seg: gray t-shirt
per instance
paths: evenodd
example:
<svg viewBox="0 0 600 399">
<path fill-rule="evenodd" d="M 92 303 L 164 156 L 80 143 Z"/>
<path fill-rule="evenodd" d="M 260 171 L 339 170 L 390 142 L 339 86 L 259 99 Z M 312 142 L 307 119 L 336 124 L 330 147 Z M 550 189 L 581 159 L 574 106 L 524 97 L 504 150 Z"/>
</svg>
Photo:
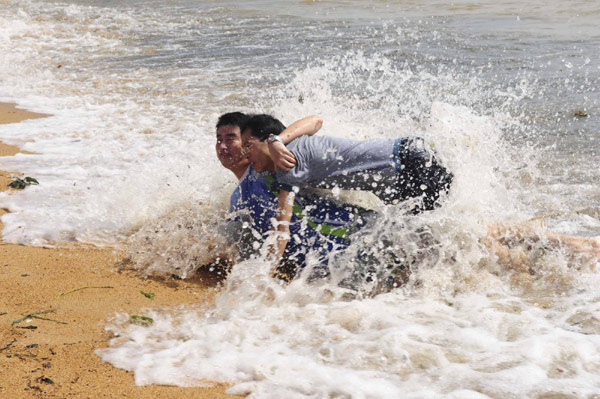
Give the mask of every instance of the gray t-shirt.
<svg viewBox="0 0 600 399">
<path fill-rule="evenodd" d="M 297 166 L 288 172 L 278 171 L 276 176 L 279 183 L 288 186 L 309 187 L 339 187 L 343 189 L 371 189 L 387 175 L 395 175 L 393 151 L 395 139 L 373 139 L 361 141 L 325 136 L 301 136 L 288 144 L 286 148 L 296 156 Z"/>
</svg>

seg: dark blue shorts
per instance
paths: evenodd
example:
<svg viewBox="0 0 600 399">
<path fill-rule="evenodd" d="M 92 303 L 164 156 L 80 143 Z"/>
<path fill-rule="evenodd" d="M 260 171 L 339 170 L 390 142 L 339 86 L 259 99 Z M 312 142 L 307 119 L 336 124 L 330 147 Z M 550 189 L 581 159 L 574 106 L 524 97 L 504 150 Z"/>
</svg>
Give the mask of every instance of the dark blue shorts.
<svg viewBox="0 0 600 399">
<path fill-rule="evenodd" d="M 395 203 L 413 198 L 419 199 L 418 204 L 414 211 L 418 213 L 425 210 L 431 210 L 438 206 L 440 198 L 447 193 L 454 177 L 439 161 L 435 153 L 427 147 L 423 139 L 418 137 L 398 138 L 394 143 L 393 153 L 394 159 L 394 165 L 396 173 L 394 187 L 388 187 L 388 189 L 376 194 L 385 203 Z"/>
</svg>

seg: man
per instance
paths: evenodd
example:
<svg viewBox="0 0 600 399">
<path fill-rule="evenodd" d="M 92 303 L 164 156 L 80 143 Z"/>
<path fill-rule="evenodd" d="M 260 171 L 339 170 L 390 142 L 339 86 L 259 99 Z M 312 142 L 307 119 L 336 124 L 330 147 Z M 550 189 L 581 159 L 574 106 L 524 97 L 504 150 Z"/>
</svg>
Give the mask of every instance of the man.
<svg viewBox="0 0 600 399">
<path fill-rule="evenodd" d="M 274 174 L 280 185 L 277 232 L 285 232 L 287 228 L 286 221 L 290 214 L 290 206 L 296 192 L 305 187 L 318 186 L 361 189 L 373 192 L 386 204 L 413 199 L 417 201 L 414 213 L 433 209 L 439 205 L 439 201 L 448 190 L 454 176 L 440 165 L 434 154 L 427 149 L 419 138 L 405 138 L 394 140 L 367 140 L 360 142 L 323 136 L 299 137 L 287 146 L 297 164 L 288 171 L 279 170 Z M 570 236 L 522 224 L 513 225 L 491 224 L 487 235 L 481 241 L 498 259 L 499 263 L 512 269 L 534 273 L 532 266 L 538 253 L 548 250 L 556 250 L 576 266 L 594 270 L 600 256 L 600 242 L 597 238 Z M 242 135 L 242 140 L 247 150 L 247 157 L 253 168 L 259 171 L 273 171 L 278 170 L 264 140 L 277 135 L 287 135 L 286 128 L 280 121 L 268 115 L 256 115 L 248 121 Z M 280 254 L 286 243 L 284 237 L 277 240 L 276 256 Z M 542 251 L 534 250 L 541 245 Z"/>
<path fill-rule="evenodd" d="M 217 122 L 217 139 L 216 148 L 217 156 L 223 166 L 233 172 L 240 181 L 230 199 L 230 211 L 238 222 L 237 228 L 230 228 L 227 234 L 234 237 L 237 242 L 243 257 L 248 257 L 265 238 L 272 229 L 272 220 L 276 218 L 278 188 L 272 173 L 259 174 L 249 163 L 243 151 L 241 131 L 250 118 L 239 111 L 222 115 Z M 325 263 L 331 252 L 348 245 L 349 229 L 360 227 L 361 221 L 359 214 L 362 210 L 356 207 L 345 206 L 318 198 L 300 195 L 293 201 L 289 223 L 289 233 L 278 272 L 288 278 L 294 277 L 297 267 L 305 267 L 307 252 L 316 254 L 320 262 Z M 320 117 L 308 117 L 296 122 L 289 127 L 288 131 L 280 136 L 281 142 L 273 140 L 266 144 L 282 167 L 287 168 L 293 166 L 293 160 L 283 144 L 303 135 L 312 135 L 321 128 Z M 326 274 L 326 269 L 320 269 L 317 273 Z M 242 230 L 239 225 L 247 226 Z"/>
<path fill-rule="evenodd" d="M 366 190 L 372 192 L 386 204 L 396 203 L 410 199 L 414 200 L 413 213 L 434 209 L 439 203 L 441 197 L 447 193 L 453 177 L 438 161 L 435 155 L 425 145 L 421 138 L 379 139 L 359 141 L 324 136 L 300 137 L 287 145 L 288 149 L 294 156 L 297 162 L 296 166 L 288 171 L 277 171 L 267 143 L 278 135 L 287 134 L 285 126 L 278 120 L 269 115 L 254 115 L 247 123 L 242 135 L 244 146 L 248 149 L 247 158 L 254 169 L 261 172 L 268 171 L 274 172 L 280 187 L 278 202 L 278 223 L 275 230 L 279 233 L 275 255 L 275 263 L 280 258 L 287 243 L 285 239 L 296 192 L 307 187 L 316 187 Z"/>
</svg>

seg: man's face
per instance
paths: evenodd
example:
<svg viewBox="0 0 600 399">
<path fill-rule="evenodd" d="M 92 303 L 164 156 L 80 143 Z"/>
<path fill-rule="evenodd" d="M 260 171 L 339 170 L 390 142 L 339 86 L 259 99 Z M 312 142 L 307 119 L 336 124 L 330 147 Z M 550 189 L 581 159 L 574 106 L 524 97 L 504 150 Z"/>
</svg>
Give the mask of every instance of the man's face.
<svg viewBox="0 0 600 399">
<path fill-rule="evenodd" d="M 250 130 L 246 129 L 242 135 L 242 139 L 244 147 L 246 153 L 246 157 L 252 166 L 257 171 L 262 172 L 270 170 L 274 170 L 274 165 L 271 159 L 268 145 L 266 141 L 261 142 L 258 138 L 252 136 Z"/>
<path fill-rule="evenodd" d="M 217 130 L 217 135 L 216 150 L 218 159 L 224 167 L 229 169 L 246 161 L 244 156 L 241 135 L 239 126 L 233 125 L 222 125 Z"/>
</svg>

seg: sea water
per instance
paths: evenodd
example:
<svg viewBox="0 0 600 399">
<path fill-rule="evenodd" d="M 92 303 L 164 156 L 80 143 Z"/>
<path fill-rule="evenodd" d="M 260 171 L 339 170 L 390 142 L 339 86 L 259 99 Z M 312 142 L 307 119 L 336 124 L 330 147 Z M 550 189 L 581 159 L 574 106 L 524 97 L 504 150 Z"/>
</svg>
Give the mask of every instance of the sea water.
<svg viewBox="0 0 600 399">
<path fill-rule="evenodd" d="M 75 242 L 128 247 L 142 272 L 189 277 L 203 261 L 219 255 L 225 241 L 213 232 L 224 215 L 236 178 L 215 159 L 215 124 L 219 114 L 235 110 L 272 113 L 287 124 L 305 115 L 318 114 L 326 121 L 320 133 L 357 139 L 419 135 L 428 140 L 456 178 L 443 207 L 417 217 L 405 215 L 400 207 L 377 207 L 380 217 L 331 263 L 332 278 L 311 283 L 301 278 L 285 286 L 269 277 L 268 265 L 259 258 L 234 265 L 213 305 L 147 310 L 152 326 L 130 325 L 128 315 L 118 315 L 108 324 L 116 338 L 97 354 L 117 367 L 133 370 L 137 384 L 203 385 L 217 380 L 231 384 L 230 392 L 257 398 L 600 398 L 600 299 L 595 290 L 600 281 L 593 264 L 545 241 L 523 243 L 523 268 L 508 268 L 485 246 L 488 227 L 497 223 L 520 224 L 567 234 L 600 236 L 600 171 L 597 165 L 600 123 L 600 7 L 596 1 L 559 2 L 465 1 L 452 2 L 306 1 L 299 2 L 87 1 L 0 1 L 0 100 L 54 116 L 0 127 L 0 139 L 32 153 L 0 158 L 0 168 L 36 178 L 41 183 L 19 192 L 0 193 L 0 206 L 11 211 L 2 217 L 4 241 L 34 245 L 59 245 Z M 385 242 L 409 263 L 412 274 L 405 285 L 377 295 L 367 283 L 353 290 L 338 284 L 356 267 L 354 253 L 369 248 L 376 268 L 385 266 Z"/>
</svg>

